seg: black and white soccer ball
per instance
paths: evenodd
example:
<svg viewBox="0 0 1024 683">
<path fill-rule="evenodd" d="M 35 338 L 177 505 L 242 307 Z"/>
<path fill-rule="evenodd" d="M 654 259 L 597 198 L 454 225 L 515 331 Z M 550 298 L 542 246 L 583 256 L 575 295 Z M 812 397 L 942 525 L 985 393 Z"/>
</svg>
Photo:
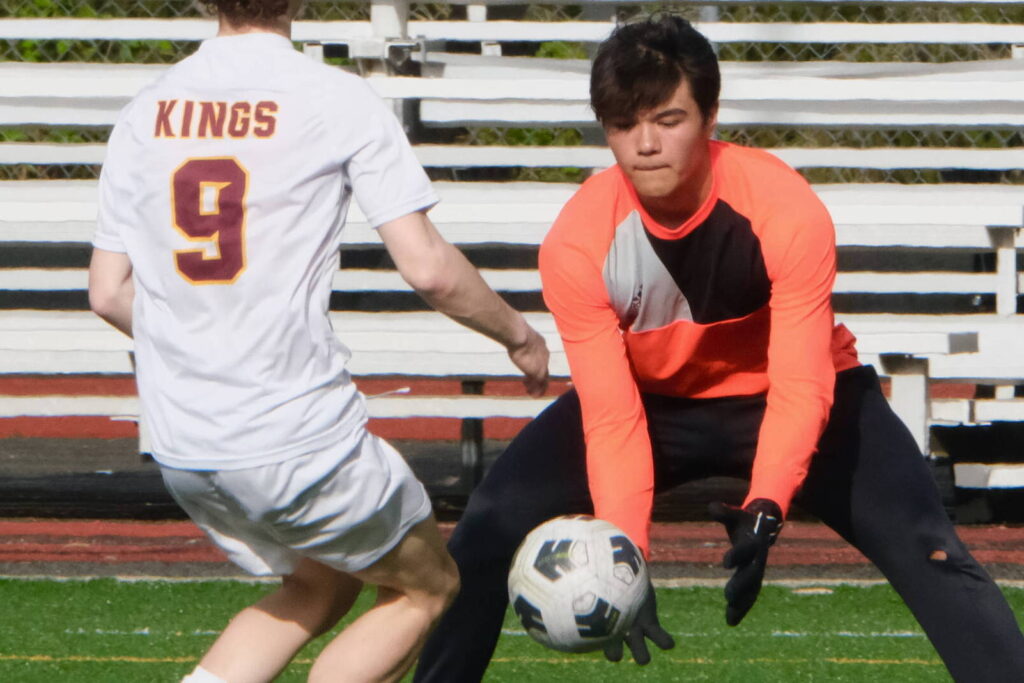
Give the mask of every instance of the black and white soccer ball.
<svg viewBox="0 0 1024 683">
<path fill-rule="evenodd" d="M 514 557 L 508 579 L 510 603 L 527 633 L 537 641 L 553 649 L 566 652 L 582 652 L 600 649 L 612 640 L 623 635 L 634 620 L 645 597 L 648 584 L 648 570 L 641 552 L 619 528 L 609 522 L 584 515 L 555 517 L 532 530 L 522 542 Z"/>
</svg>

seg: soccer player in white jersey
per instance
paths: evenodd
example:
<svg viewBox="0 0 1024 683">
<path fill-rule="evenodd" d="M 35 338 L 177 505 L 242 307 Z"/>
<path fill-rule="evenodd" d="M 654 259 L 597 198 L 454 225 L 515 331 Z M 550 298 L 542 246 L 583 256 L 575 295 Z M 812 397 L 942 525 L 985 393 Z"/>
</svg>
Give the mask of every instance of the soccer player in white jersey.
<svg viewBox="0 0 1024 683">
<path fill-rule="evenodd" d="M 311 669 L 310 680 L 397 681 L 409 669 L 430 630 L 459 588 L 457 569 L 444 548 L 423 487 L 392 447 L 367 432 L 365 402 L 345 371 L 349 353 L 331 329 L 327 308 L 347 206 L 353 195 L 407 282 L 434 308 L 505 345 L 532 395 L 544 393 L 548 351 L 541 336 L 488 287 L 460 252 L 441 238 L 425 213 L 437 200 L 397 121 L 363 80 L 300 55 L 288 39 L 299 0 L 209 0 L 219 17 L 219 33 L 145 89 L 124 109 L 112 133 L 100 183 L 100 209 L 90 273 L 90 303 L 97 314 L 134 339 L 142 416 L 151 430 L 153 454 L 174 497 L 235 563 L 254 574 L 284 576 L 281 588 L 235 616 L 186 681 L 271 681 L 309 640 L 329 630 L 351 606 L 364 581 L 378 586 L 377 603 L 327 645 Z"/>
</svg>

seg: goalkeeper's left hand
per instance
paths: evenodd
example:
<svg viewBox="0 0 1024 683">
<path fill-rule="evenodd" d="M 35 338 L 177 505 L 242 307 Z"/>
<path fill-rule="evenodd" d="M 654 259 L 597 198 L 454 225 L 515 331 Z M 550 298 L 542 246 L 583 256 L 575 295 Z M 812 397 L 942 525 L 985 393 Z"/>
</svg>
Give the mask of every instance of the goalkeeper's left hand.
<svg viewBox="0 0 1024 683">
<path fill-rule="evenodd" d="M 608 661 L 617 662 L 623 658 L 623 641 L 627 645 L 636 663 L 641 666 L 648 664 L 652 659 L 645 640 L 649 639 L 662 650 L 667 650 L 675 647 L 675 642 L 672 636 L 662 628 L 658 620 L 655 593 L 653 586 L 648 582 L 647 594 L 634 622 L 623 638 L 617 639 L 605 647 L 604 652 Z"/>
<path fill-rule="evenodd" d="M 760 498 L 751 501 L 744 509 L 718 502 L 710 503 L 709 510 L 712 518 L 725 525 L 732 547 L 724 556 L 724 568 L 736 570 L 725 587 L 726 606 L 726 621 L 731 626 L 738 625 L 756 601 L 762 584 L 769 548 L 774 543 L 783 524 L 781 509 L 773 500 Z"/>
</svg>

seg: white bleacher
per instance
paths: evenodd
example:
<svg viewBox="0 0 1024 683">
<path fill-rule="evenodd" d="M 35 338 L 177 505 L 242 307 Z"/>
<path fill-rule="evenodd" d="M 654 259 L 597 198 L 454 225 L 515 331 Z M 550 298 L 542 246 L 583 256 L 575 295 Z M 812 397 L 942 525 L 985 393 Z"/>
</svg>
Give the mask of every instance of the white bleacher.
<svg viewBox="0 0 1024 683">
<path fill-rule="evenodd" d="M 983 184 L 834 184 L 815 187 L 835 218 L 839 248 L 897 250 L 946 249 L 995 253 L 996 272 L 839 272 L 837 293 L 911 293 L 996 295 L 995 313 L 933 317 L 901 314 L 840 316 L 860 338 L 861 352 L 893 379 L 893 403 L 927 453 L 929 423 L 1024 419 L 1022 403 L 1011 398 L 1013 385 L 1024 381 L 1024 345 L 1017 301 L 1024 287 L 1015 261 L 1024 245 L 1024 186 Z M 357 56 L 386 55 L 389 44 L 412 46 L 423 65 L 421 78 L 387 75 L 387 69 L 370 70 L 369 82 L 384 98 L 417 101 L 419 122 L 431 128 L 466 125 L 592 127 L 585 61 L 442 53 L 444 40 L 479 42 L 562 40 L 596 43 L 611 31 L 611 21 L 403 21 L 384 3 L 374 3 L 371 22 L 297 22 L 293 36 L 315 57 L 325 44 L 346 43 Z M 947 64 L 826 62 L 723 62 L 722 125 L 888 128 L 1024 127 L 1024 58 Z M 500 347 L 429 313 L 333 313 L 354 351 L 353 370 L 356 375 L 448 376 L 478 380 L 516 374 Z M 167 67 L 158 65 L 0 63 L 0 125 L 109 126 L 132 95 Z M 0 311 L 0 374 L 130 373 L 129 341 L 82 311 Z M 575 186 L 556 183 L 438 182 L 442 201 L 430 214 L 448 239 L 468 249 L 485 244 L 535 248 Z M 697 26 L 716 42 L 1024 44 L 1024 25 L 942 24 L 810 24 L 701 22 Z M 0 243 L 85 243 L 91 238 L 95 216 L 95 180 L 0 181 Z M 797 168 L 946 169 L 1004 170 L 1024 168 L 1024 149 L 891 148 L 784 148 L 771 151 Z M 214 33 L 213 22 L 195 19 L 0 19 L 0 39 L 200 40 Z M 612 162 L 609 151 L 601 146 L 531 147 L 416 144 L 416 154 L 427 167 L 465 169 L 508 166 L 601 168 Z M 532 415 L 550 400 L 471 396 L 450 397 L 384 396 L 369 402 L 377 416 L 427 415 L 471 418 Z M 130 414 L 133 398 L 86 397 L 0 397 L 0 415 Z M 103 144 L 0 143 L 0 164 L 100 164 Z M 0 268 L 0 291 L 83 291 L 84 269 Z M 337 291 L 406 291 L 394 271 L 342 269 L 334 280 Z M 990 383 L 1000 386 L 993 400 L 928 401 L 929 379 Z M 536 292 L 540 284 L 535 270 L 484 269 L 484 277 L 502 292 Z M 530 313 L 553 347 L 553 374 L 568 375 L 557 336 L 547 314 Z M 376 237 L 354 209 L 345 242 L 358 248 L 377 244 Z M 394 347 L 400 329 L 416 333 L 417 349 Z M 486 17 L 479 5 L 470 18 Z"/>
<path fill-rule="evenodd" d="M 348 367 L 355 376 L 446 377 L 480 380 L 515 375 L 515 370 L 501 346 L 433 313 L 332 313 L 332 323 L 354 354 Z M 44 313 L 36 311 L 0 311 L 0 374 L 105 373 L 131 373 L 131 341 L 87 312 Z M 867 360 L 891 364 L 892 402 L 924 450 L 927 446 L 928 404 L 925 392 L 929 360 L 977 350 L 978 334 L 971 331 L 952 333 L 943 329 L 892 331 L 877 321 L 862 321 L 859 350 Z M 434 397 L 388 396 L 369 401 L 372 416 L 517 417 L 532 416 L 548 404 L 551 399 L 463 396 L 434 401 Z M 49 416 L 65 414 L 94 415 L 137 414 L 134 398 L 116 397 L 17 396 L 0 398 L 0 415 Z M 546 313 L 527 313 L 527 318 L 545 337 L 552 352 L 550 368 L 554 377 L 568 377 L 568 366 L 553 322 Z M 905 363 L 909 357 L 918 363 Z"/>
<path fill-rule="evenodd" d="M 991 125 L 1020 126 L 1024 121 L 1024 95 L 1018 87 L 1024 71 L 1024 60 L 985 61 L 946 71 L 910 65 L 899 69 L 864 68 L 865 64 L 795 63 L 780 69 L 768 62 L 724 64 L 719 120 L 721 124 L 842 125 L 872 126 Z M 588 103 L 587 74 L 550 71 L 530 58 L 480 57 L 494 63 L 462 71 L 439 65 L 436 77 L 371 76 L 368 81 L 383 98 L 421 100 L 421 119 L 430 125 L 475 124 L 501 122 L 508 125 L 549 124 L 595 125 Z M 0 94 L 0 124 L 113 125 L 118 112 L 137 91 L 168 68 L 162 65 L 0 63 L 0 75 L 6 86 Z M 78 104 L 79 119 L 73 116 L 72 101 Z"/>
<path fill-rule="evenodd" d="M 997 311 L 1010 316 L 1014 314 L 1017 297 L 1024 287 L 1016 266 L 1024 204 L 1024 189 L 1011 185 L 982 186 L 957 184 L 908 186 L 880 186 L 876 184 L 836 184 L 817 187 L 837 226 L 837 243 L 840 247 L 949 248 L 993 250 L 999 256 L 995 273 L 839 273 L 836 292 L 908 292 L 997 294 Z M 464 245 L 492 243 L 536 246 L 575 186 L 555 183 L 464 183 L 436 182 L 442 201 L 430 214 L 448 240 Z M 96 181 L 11 181 L 0 184 L 0 200 L 6 209 L 0 216 L 0 242 L 88 242 L 93 232 L 96 209 Z M 0 275 L 0 289 L 80 289 L 84 283 L 84 272 L 62 272 L 49 269 L 13 269 Z M 341 272 L 338 277 L 339 288 L 378 290 L 405 289 L 396 273 Z M 488 274 L 490 282 L 508 291 L 538 290 L 539 280 L 535 272 L 496 271 Z M 355 207 L 345 237 L 348 244 L 374 244 L 378 241 Z M 57 287 L 58 281 L 78 286 Z"/>
</svg>

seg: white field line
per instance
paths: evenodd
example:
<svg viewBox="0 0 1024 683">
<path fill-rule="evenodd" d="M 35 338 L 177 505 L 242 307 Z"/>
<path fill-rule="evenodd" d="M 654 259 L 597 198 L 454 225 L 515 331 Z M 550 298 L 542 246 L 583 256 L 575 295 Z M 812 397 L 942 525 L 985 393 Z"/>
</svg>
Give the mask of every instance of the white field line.
<svg viewBox="0 0 1024 683">
<path fill-rule="evenodd" d="M 145 627 L 130 630 L 112 629 L 65 629 L 63 633 L 69 636 L 110 636 L 147 637 L 151 636 L 170 637 L 206 637 L 219 635 L 220 631 L 214 630 L 170 631 Z M 832 637 L 873 639 L 878 638 L 898 639 L 903 638 L 925 638 L 924 633 L 909 631 L 879 632 L 831 631 L 811 632 L 778 631 L 770 633 L 771 637 L 786 638 Z M 671 634 L 682 638 L 719 637 L 717 633 L 699 632 L 679 632 Z M 528 635 L 523 629 L 502 629 L 502 635 L 517 637 Z M 763 634 L 738 632 L 733 636 L 764 638 Z"/>
<path fill-rule="evenodd" d="M 939 659 L 896 658 L 882 659 L 825 657 L 819 658 L 769 657 L 712 659 L 704 657 L 681 657 L 659 652 L 658 657 L 666 660 L 675 665 L 698 666 L 717 666 L 742 664 L 749 665 L 796 665 L 825 663 L 834 665 L 875 666 L 883 665 L 890 666 L 916 666 L 940 669 L 943 665 Z M 490 662 L 497 663 L 565 665 L 576 667 L 583 665 L 605 667 L 609 665 L 601 658 L 580 659 L 571 655 L 561 657 L 494 657 Z"/>
<path fill-rule="evenodd" d="M 95 575 L 65 576 L 34 574 L 24 575 L 0 575 L 0 580 L 49 581 L 59 583 L 87 582 L 102 580 L 114 580 L 120 583 L 178 583 L 187 584 L 208 582 L 213 583 L 229 582 L 247 584 L 276 584 L 280 582 L 279 577 L 269 576 L 265 577 L 240 575 L 201 577 L 168 577 L 152 575 L 123 575 Z"/>
<path fill-rule="evenodd" d="M 811 578 L 801 579 L 766 579 L 762 584 L 794 589 L 805 589 L 819 587 L 832 587 L 843 586 L 868 587 L 889 584 L 885 579 L 822 578 Z M 724 587 L 729 578 L 683 578 L 653 579 L 654 587 L 671 589 L 703 587 Z M 1024 589 L 1024 579 L 996 579 L 995 581 L 1001 588 Z M 811 594 L 811 591 L 795 591 L 804 594 Z"/>
<path fill-rule="evenodd" d="M 878 632 L 830 631 L 809 632 L 778 631 L 770 633 L 770 637 L 787 638 L 828 637 L 861 638 L 867 639 L 876 638 L 926 638 L 925 634 L 921 632 L 908 631 Z M 720 637 L 720 633 L 701 632 L 673 632 L 671 635 L 683 638 L 710 637 Z M 730 634 L 730 638 L 737 637 L 763 638 L 765 634 L 738 631 Z M 527 636 L 526 632 L 521 629 L 502 629 L 502 635 L 513 636 Z"/>
<path fill-rule="evenodd" d="M 780 658 L 712 659 L 701 657 L 682 658 L 663 654 L 658 656 L 674 664 L 696 666 L 742 664 L 771 665 L 775 664 L 786 665 L 825 663 L 841 665 L 900 665 L 921 666 L 938 668 L 942 666 L 940 660 L 910 659 L 857 659 L 828 657 L 822 659 L 800 658 Z M 24 662 L 30 664 L 41 663 L 87 663 L 176 664 L 195 663 L 198 658 L 193 656 L 177 657 L 156 657 L 28 654 L 11 654 L 0 652 L 0 661 Z M 555 657 L 494 657 L 491 662 L 499 663 L 566 665 L 576 667 L 583 665 L 607 667 L 607 663 L 598 658 L 582 659 L 570 655 Z M 292 664 L 309 665 L 313 663 L 313 658 L 300 658 L 292 659 Z"/>
<path fill-rule="evenodd" d="M 276 577 L 257 577 L 241 575 L 202 577 L 168 577 L 152 575 L 95 575 L 67 576 L 36 574 L 20 575 L 16 574 L 0 575 L 0 580 L 70 582 L 84 582 L 100 580 L 113 580 L 124 583 L 178 583 L 231 582 L 251 584 L 276 584 L 280 580 Z M 889 582 L 883 579 L 822 578 L 810 578 L 802 579 L 766 579 L 763 584 L 794 589 L 810 589 L 842 586 L 865 587 L 885 585 Z M 667 589 L 702 588 L 720 588 L 725 586 L 728 578 L 656 578 L 651 580 L 656 588 Z M 1017 589 L 1024 589 L 1024 579 L 996 579 L 996 583 L 1002 588 Z M 800 595 L 812 595 L 820 591 L 811 590 L 794 590 Z"/>
<path fill-rule="evenodd" d="M 131 630 L 107 629 L 65 629 L 63 634 L 72 636 L 77 635 L 86 635 L 91 636 L 95 635 L 138 636 L 151 636 L 155 635 L 179 637 L 200 637 L 217 636 L 222 632 L 218 630 L 195 630 L 188 632 L 179 631 L 167 632 L 163 632 L 158 629 L 155 630 L 148 627 Z"/>
</svg>

